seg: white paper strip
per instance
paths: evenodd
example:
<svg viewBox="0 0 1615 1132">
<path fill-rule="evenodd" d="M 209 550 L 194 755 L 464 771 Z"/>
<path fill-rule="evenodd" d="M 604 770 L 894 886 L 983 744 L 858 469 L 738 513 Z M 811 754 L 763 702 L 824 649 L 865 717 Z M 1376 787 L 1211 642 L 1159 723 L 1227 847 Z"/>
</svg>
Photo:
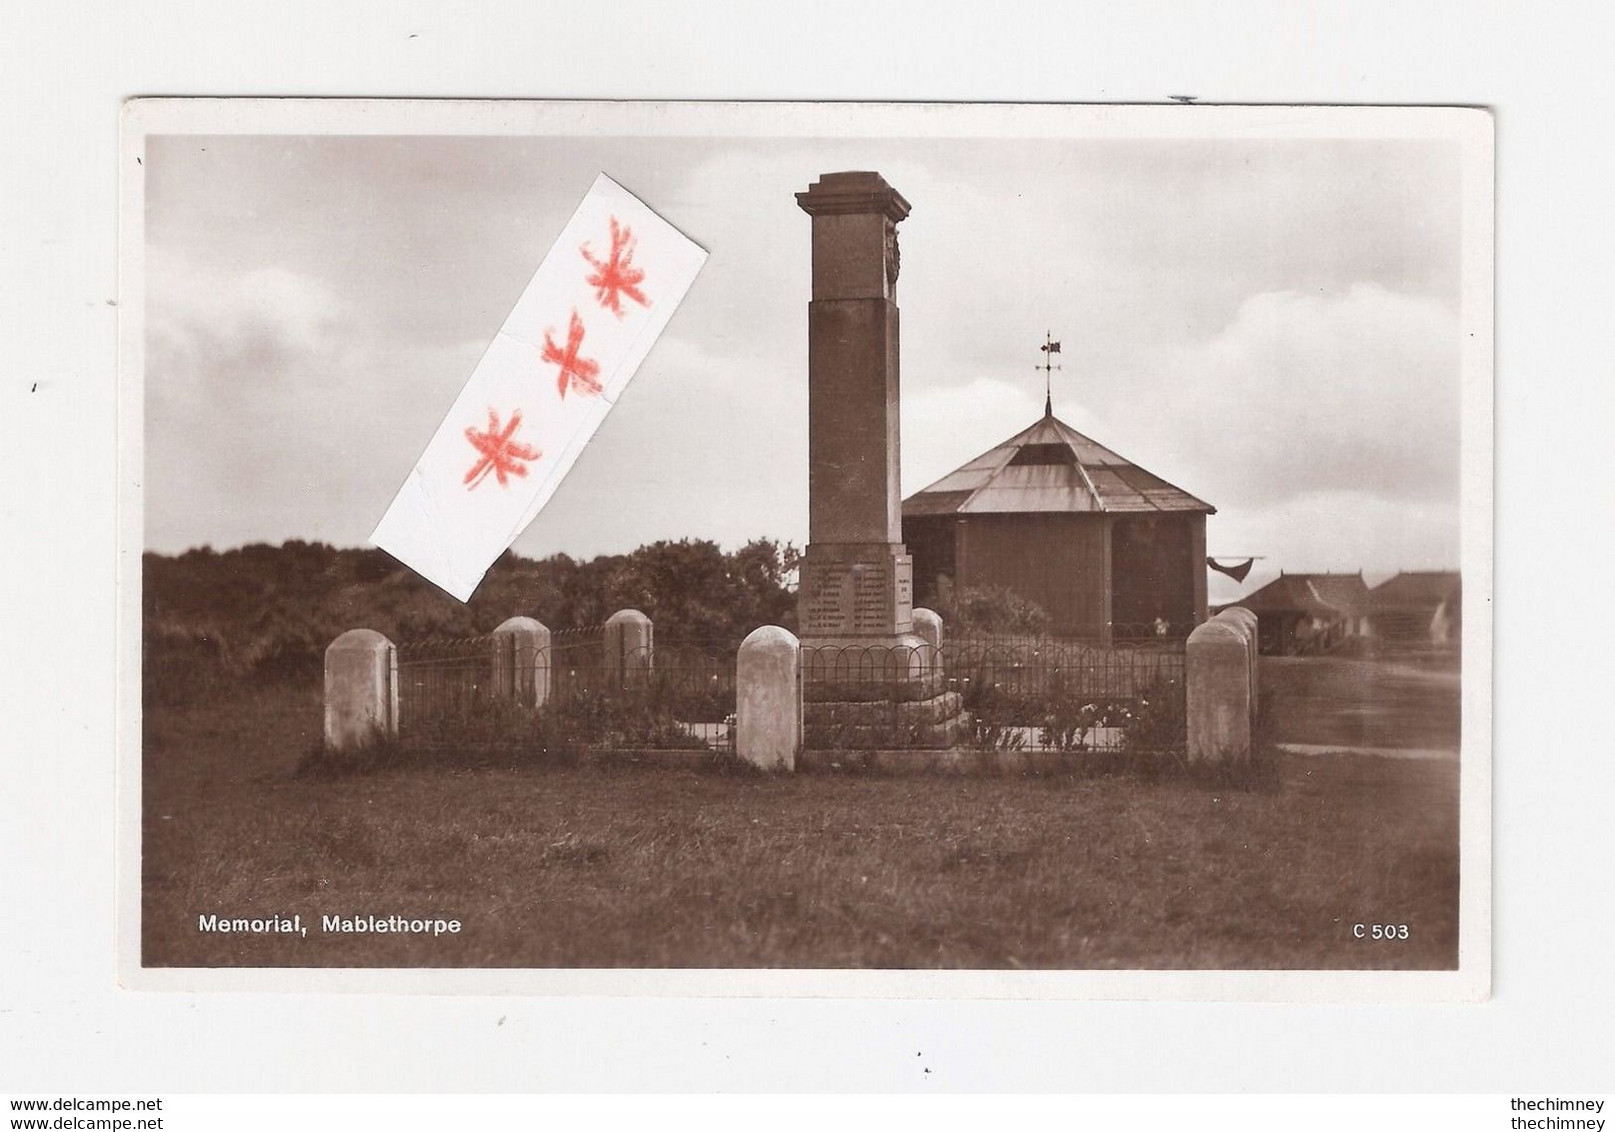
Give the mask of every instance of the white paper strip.
<svg viewBox="0 0 1615 1132">
<path fill-rule="evenodd" d="M 541 511 L 642 362 L 706 261 L 706 253 L 615 182 L 601 174 L 551 248 L 369 540 L 462 601 L 467 601 L 491 564 Z"/>
</svg>

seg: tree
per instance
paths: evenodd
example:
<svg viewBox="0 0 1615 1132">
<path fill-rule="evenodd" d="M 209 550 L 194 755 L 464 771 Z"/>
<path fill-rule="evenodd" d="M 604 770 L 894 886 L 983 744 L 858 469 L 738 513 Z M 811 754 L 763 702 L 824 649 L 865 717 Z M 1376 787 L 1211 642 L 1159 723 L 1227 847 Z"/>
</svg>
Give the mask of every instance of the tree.
<svg viewBox="0 0 1615 1132">
<path fill-rule="evenodd" d="M 554 630 L 593 628 L 621 608 L 638 608 L 653 619 L 659 640 L 699 642 L 730 649 L 755 627 L 770 623 L 795 629 L 793 579 L 798 553 L 793 546 L 759 538 L 728 554 L 705 539 L 656 542 L 631 552 L 580 561 L 561 554 L 537 561 L 506 552 L 492 567 L 469 603 L 460 603 L 377 549 L 342 549 L 295 539 L 277 548 L 262 543 L 222 553 L 192 550 L 178 556 L 144 555 L 145 644 L 150 653 L 193 648 L 200 640 L 218 651 L 218 665 L 236 674 L 255 673 L 259 678 L 317 681 L 325 646 L 340 633 L 355 626 L 376 629 L 400 644 L 426 637 L 462 637 L 486 634 L 512 615 L 534 616 Z"/>
<path fill-rule="evenodd" d="M 957 632 L 1042 636 L 1047 634 L 1051 621 L 1049 614 L 1038 604 L 1025 598 L 1007 585 L 967 588 L 938 603 L 938 612 L 946 626 Z"/>
</svg>

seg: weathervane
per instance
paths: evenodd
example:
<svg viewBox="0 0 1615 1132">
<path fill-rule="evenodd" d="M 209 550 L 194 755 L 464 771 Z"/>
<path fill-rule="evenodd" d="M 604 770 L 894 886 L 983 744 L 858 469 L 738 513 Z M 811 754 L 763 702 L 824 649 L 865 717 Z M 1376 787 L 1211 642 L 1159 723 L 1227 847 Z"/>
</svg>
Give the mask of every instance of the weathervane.
<svg viewBox="0 0 1615 1132">
<path fill-rule="evenodd" d="M 1052 340 L 1052 335 L 1050 331 L 1046 331 L 1046 342 L 1038 349 L 1045 354 L 1045 361 L 1034 368 L 1043 370 L 1045 374 L 1046 390 L 1045 416 L 1052 417 L 1051 371 L 1063 369 L 1061 365 L 1052 364 L 1053 355 L 1061 353 L 1061 342 Z"/>
</svg>

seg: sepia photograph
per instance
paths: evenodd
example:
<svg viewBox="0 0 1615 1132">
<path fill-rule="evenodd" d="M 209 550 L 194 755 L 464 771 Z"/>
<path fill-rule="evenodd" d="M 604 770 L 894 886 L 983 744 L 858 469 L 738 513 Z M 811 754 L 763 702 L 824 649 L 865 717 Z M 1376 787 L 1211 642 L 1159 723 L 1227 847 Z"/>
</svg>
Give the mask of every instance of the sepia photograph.
<svg viewBox="0 0 1615 1132">
<path fill-rule="evenodd" d="M 1492 119 L 1457 108 L 159 100 L 130 102 L 123 119 L 120 350 L 120 965 L 126 985 L 298 987 L 305 972 L 487 972 L 487 987 L 664 993 L 898 994 L 1484 999 L 1490 981 Z"/>
</svg>

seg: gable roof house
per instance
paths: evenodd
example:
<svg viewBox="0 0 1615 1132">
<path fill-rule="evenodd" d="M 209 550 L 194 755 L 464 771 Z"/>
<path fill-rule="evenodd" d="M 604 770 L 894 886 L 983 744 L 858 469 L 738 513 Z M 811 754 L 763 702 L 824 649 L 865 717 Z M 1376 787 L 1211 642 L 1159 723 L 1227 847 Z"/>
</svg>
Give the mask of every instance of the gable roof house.
<svg viewBox="0 0 1615 1132">
<path fill-rule="evenodd" d="M 1445 647 L 1456 647 L 1461 641 L 1462 619 L 1462 590 L 1460 573 L 1454 571 L 1403 571 L 1369 591 L 1369 620 L 1373 635 L 1384 640 L 1427 643 Z"/>
<path fill-rule="evenodd" d="M 1230 606 L 1248 609 L 1257 615 L 1259 648 L 1263 654 L 1293 655 L 1330 650 L 1346 638 L 1366 633 L 1370 591 L 1360 573 L 1281 573 L 1278 577 Z"/>
</svg>

